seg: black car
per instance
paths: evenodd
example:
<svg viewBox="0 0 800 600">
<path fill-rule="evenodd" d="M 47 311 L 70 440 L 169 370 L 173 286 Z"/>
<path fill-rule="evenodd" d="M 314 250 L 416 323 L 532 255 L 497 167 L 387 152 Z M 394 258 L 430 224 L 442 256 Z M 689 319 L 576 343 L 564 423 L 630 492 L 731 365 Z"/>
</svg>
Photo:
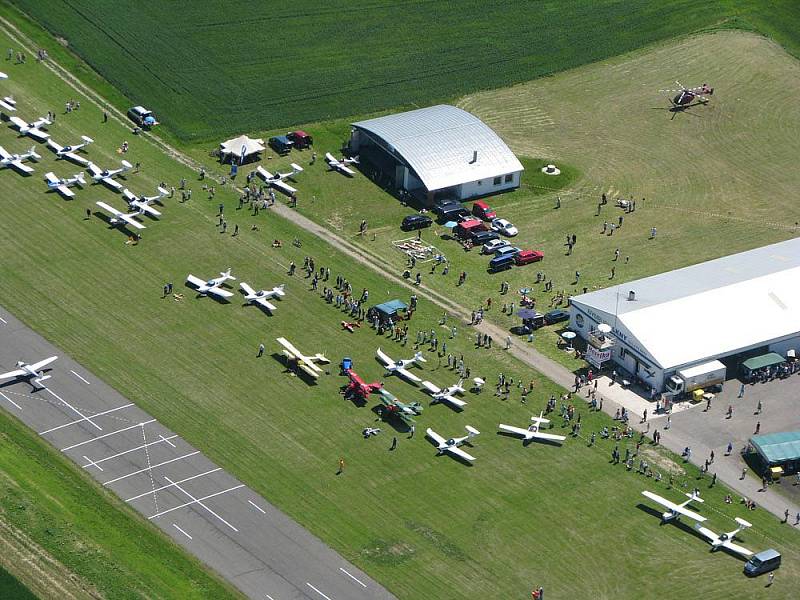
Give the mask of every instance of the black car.
<svg viewBox="0 0 800 600">
<path fill-rule="evenodd" d="M 430 227 L 434 221 L 428 215 L 415 214 L 417 215 L 409 215 L 404 218 L 401 225 L 401 230 L 408 231 Z"/>
<path fill-rule="evenodd" d="M 556 309 L 557 310 L 550 311 L 544 314 L 544 319 L 547 324 L 550 325 L 560 322 L 569 320 L 570 314 L 568 310 Z"/>
<path fill-rule="evenodd" d="M 481 246 L 491 240 L 499 239 L 499 235 L 493 231 L 480 231 L 475 233 L 472 237 L 472 242 L 473 246 Z"/>
</svg>

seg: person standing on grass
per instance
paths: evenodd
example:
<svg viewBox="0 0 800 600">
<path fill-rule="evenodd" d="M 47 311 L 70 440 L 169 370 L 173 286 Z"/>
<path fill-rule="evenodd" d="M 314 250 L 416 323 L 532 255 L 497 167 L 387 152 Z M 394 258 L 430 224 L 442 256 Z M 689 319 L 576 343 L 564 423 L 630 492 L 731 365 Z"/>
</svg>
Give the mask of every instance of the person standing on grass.
<svg viewBox="0 0 800 600">
<path fill-rule="evenodd" d="M 393 436 L 391 445 L 389 450 L 392 451 L 394 451 L 397 447 L 397 437 L 395 436 Z"/>
<path fill-rule="evenodd" d="M 337 475 L 342 474 L 344 471 L 345 465 L 345 461 L 343 457 L 340 457 L 338 463 L 338 467 Z"/>
</svg>

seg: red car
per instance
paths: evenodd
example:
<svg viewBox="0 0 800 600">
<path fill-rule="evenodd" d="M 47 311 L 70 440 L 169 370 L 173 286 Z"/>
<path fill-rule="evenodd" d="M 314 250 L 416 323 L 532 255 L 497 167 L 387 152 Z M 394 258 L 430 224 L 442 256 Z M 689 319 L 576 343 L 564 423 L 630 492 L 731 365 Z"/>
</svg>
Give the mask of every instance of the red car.
<svg viewBox="0 0 800 600">
<path fill-rule="evenodd" d="M 515 259 L 515 263 L 518 265 L 523 265 L 531 263 L 541 261 L 545 255 L 542 251 L 532 250 L 523 250 L 516 254 Z"/>
<path fill-rule="evenodd" d="M 294 147 L 301 149 L 311 147 L 313 144 L 313 138 L 309 134 L 301 130 L 288 133 L 286 137 L 294 143 Z"/>
<path fill-rule="evenodd" d="M 473 203 L 472 208 L 472 214 L 479 218 L 484 220 L 489 221 L 497 217 L 496 212 L 484 201 L 480 200 Z"/>
</svg>

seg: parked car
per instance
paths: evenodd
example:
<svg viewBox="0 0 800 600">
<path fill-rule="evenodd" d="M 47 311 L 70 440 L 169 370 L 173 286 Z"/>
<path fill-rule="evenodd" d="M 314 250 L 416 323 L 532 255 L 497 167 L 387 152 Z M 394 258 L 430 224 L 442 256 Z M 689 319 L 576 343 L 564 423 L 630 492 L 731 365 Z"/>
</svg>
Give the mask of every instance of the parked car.
<svg viewBox="0 0 800 600">
<path fill-rule="evenodd" d="M 744 573 L 749 576 L 755 576 L 772 571 L 780 567 L 781 561 L 781 555 L 776 549 L 768 549 L 753 555 L 744 565 Z"/>
<path fill-rule="evenodd" d="M 458 223 L 453 229 L 453 234 L 457 237 L 463 239 L 471 237 L 478 232 L 487 230 L 487 229 L 483 222 L 477 219 L 469 218 Z"/>
<path fill-rule="evenodd" d="M 522 324 L 511 329 L 511 332 L 517 335 L 526 335 L 544 326 L 545 324 L 544 315 L 540 313 L 536 312 L 534 316 L 535 317 L 523 319 Z"/>
<path fill-rule="evenodd" d="M 491 221 L 491 229 L 500 233 L 507 236 L 512 237 L 517 235 L 518 231 L 516 227 L 506 219 L 496 218 Z"/>
<path fill-rule="evenodd" d="M 503 254 L 505 255 L 497 256 L 489 261 L 488 270 L 493 273 L 511 268 L 514 263 L 514 259 L 513 255 L 509 254 Z"/>
<path fill-rule="evenodd" d="M 495 249 L 495 255 L 498 256 L 508 254 L 514 257 L 522 250 L 507 243 L 502 247 Z"/>
<path fill-rule="evenodd" d="M 286 138 L 292 142 L 295 148 L 302 149 L 310 147 L 313 145 L 313 138 L 307 132 L 300 130 L 295 131 L 287 133 Z"/>
<path fill-rule="evenodd" d="M 482 252 L 485 254 L 494 254 L 496 249 L 508 245 L 506 242 L 495 237 L 495 238 L 485 243 L 482 247 Z"/>
<path fill-rule="evenodd" d="M 523 265 L 531 263 L 541 261 L 545 255 L 542 251 L 534 250 L 523 250 L 515 256 L 517 266 L 518 265 Z"/>
<path fill-rule="evenodd" d="M 286 136 L 277 136 L 269 138 L 268 144 L 278 153 L 282 155 L 287 154 L 290 152 L 293 146 L 293 142 Z"/>
<path fill-rule="evenodd" d="M 491 221 L 497 217 L 496 212 L 484 201 L 480 200 L 473 203 L 472 208 L 472 214 L 481 219 L 487 221 Z"/>
<path fill-rule="evenodd" d="M 493 231 L 479 231 L 473 235 L 471 240 L 474 246 L 485 244 L 493 240 L 498 240 L 499 237 L 497 233 Z"/>
<path fill-rule="evenodd" d="M 465 216 L 469 216 L 469 212 L 462 204 L 455 202 L 457 203 L 450 203 L 443 205 L 438 205 L 434 206 L 434 211 L 437 215 L 439 222 L 444 223 L 450 221 L 459 221 L 460 217 Z"/>
<path fill-rule="evenodd" d="M 568 310 L 561 309 L 557 309 L 548 312 L 544 314 L 544 318 L 545 322 L 549 325 L 569 320 L 570 314 Z"/>
<path fill-rule="evenodd" d="M 134 106 L 128 110 L 128 117 L 135 123 L 141 127 L 148 128 L 158 124 L 152 111 L 147 109 L 142 106 Z"/>
<path fill-rule="evenodd" d="M 416 214 L 414 215 L 409 215 L 404 218 L 401 224 L 401 229 L 405 231 L 417 230 L 429 227 L 433 224 L 433 219 L 426 215 Z"/>
</svg>

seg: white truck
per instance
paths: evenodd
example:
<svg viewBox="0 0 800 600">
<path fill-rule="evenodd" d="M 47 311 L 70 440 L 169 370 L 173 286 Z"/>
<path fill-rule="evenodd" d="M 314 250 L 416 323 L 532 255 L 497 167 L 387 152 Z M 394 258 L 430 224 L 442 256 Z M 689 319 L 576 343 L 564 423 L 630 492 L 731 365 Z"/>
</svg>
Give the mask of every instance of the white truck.
<svg viewBox="0 0 800 600">
<path fill-rule="evenodd" d="M 677 399 L 698 389 L 706 389 L 713 386 L 722 386 L 726 377 L 726 368 L 724 364 L 717 360 L 712 361 L 677 371 L 674 375 L 669 378 L 666 383 L 666 392 Z"/>
</svg>

